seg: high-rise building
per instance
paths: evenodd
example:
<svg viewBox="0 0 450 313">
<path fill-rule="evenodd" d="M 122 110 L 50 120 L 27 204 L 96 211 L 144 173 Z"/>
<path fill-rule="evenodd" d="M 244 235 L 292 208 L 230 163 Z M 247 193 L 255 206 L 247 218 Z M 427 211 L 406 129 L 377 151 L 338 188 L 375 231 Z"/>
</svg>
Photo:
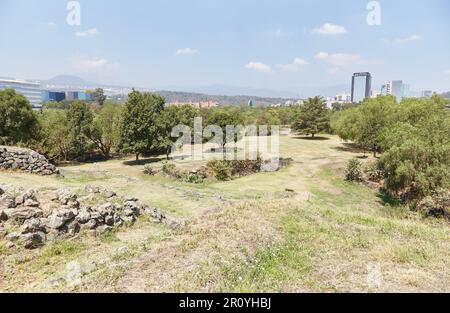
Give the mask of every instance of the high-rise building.
<svg viewBox="0 0 450 313">
<path fill-rule="evenodd" d="M 0 79 L 0 90 L 11 89 L 15 90 L 17 93 L 22 95 L 27 98 L 31 105 L 35 108 L 42 108 L 42 93 L 40 83 L 22 80 L 14 79 Z"/>
<path fill-rule="evenodd" d="M 351 100 L 353 102 L 360 102 L 364 100 L 365 99 L 370 97 L 371 93 L 372 78 L 370 73 L 368 72 L 363 72 L 361 73 L 354 73 L 352 77 Z"/>
<path fill-rule="evenodd" d="M 394 81 L 390 81 L 386 86 L 386 94 L 394 96 L 399 102 L 404 98 L 409 97 L 410 93 L 410 87 L 408 84 L 404 84 L 402 80 L 396 80 Z"/>
</svg>

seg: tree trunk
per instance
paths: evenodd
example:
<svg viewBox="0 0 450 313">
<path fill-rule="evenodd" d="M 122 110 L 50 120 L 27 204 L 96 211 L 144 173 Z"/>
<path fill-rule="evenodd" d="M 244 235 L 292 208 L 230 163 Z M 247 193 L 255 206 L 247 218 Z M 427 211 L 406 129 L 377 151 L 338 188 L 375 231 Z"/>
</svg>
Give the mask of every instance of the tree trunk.
<svg viewBox="0 0 450 313">
<path fill-rule="evenodd" d="M 314 132 L 312 135 L 312 138 L 316 137 L 315 136 Z"/>
<path fill-rule="evenodd" d="M 137 153 L 135 154 L 136 158 L 136 161 L 139 161 L 139 153 Z"/>
<path fill-rule="evenodd" d="M 167 148 L 166 153 L 166 160 L 169 160 L 169 157 L 171 149 L 169 148 Z"/>
</svg>

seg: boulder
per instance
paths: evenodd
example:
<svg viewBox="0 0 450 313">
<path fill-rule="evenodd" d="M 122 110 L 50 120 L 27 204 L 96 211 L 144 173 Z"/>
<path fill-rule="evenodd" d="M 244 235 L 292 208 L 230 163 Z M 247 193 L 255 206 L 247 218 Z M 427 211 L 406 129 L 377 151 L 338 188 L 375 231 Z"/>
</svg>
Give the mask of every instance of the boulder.
<svg viewBox="0 0 450 313">
<path fill-rule="evenodd" d="M 32 233 L 41 231 L 45 231 L 45 227 L 39 218 L 33 218 L 25 221 L 21 228 L 21 233 L 24 234 Z"/>
<path fill-rule="evenodd" d="M 80 225 L 80 228 L 83 229 L 91 230 L 96 228 L 97 226 L 97 221 L 94 219 L 90 219 L 87 223 Z"/>
<path fill-rule="evenodd" d="M 79 223 L 84 224 L 88 222 L 91 218 L 91 214 L 88 209 L 84 209 L 80 210 L 76 218 L 76 219 Z"/>
<path fill-rule="evenodd" d="M 6 208 L 15 208 L 16 206 L 15 197 L 6 193 L 1 196 L 0 197 L 0 209 L 1 207 Z"/>
<path fill-rule="evenodd" d="M 75 216 L 73 212 L 69 210 L 64 209 L 59 211 L 55 214 L 53 214 L 47 218 L 47 227 L 51 228 L 52 229 L 59 229 L 64 226 L 67 222 L 72 220 Z"/>
<path fill-rule="evenodd" d="M 21 208 L 10 209 L 7 213 L 7 214 L 9 218 L 14 220 L 21 221 L 28 220 L 28 219 L 41 217 L 43 216 L 43 212 L 40 208 L 32 207 L 19 207 Z"/>
<path fill-rule="evenodd" d="M 37 248 L 42 245 L 45 241 L 46 237 L 45 233 L 41 232 L 37 232 L 35 233 L 31 233 L 25 234 L 20 237 L 20 241 L 23 245 L 25 249 L 33 249 Z"/>
</svg>

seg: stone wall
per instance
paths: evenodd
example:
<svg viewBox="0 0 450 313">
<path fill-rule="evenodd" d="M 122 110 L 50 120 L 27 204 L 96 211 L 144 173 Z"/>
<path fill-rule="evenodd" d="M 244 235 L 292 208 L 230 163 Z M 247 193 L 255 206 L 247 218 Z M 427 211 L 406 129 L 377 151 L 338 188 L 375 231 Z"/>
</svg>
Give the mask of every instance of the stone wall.
<svg viewBox="0 0 450 313">
<path fill-rule="evenodd" d="M 40 175 L 59 175 L 60 173 L 58 169 L 52 164 L 43 156 L 31 150 L 19 149 L 7 149 L 0 146 L 0 169 L 12 170 L 16 170 Z"/>
</svg>

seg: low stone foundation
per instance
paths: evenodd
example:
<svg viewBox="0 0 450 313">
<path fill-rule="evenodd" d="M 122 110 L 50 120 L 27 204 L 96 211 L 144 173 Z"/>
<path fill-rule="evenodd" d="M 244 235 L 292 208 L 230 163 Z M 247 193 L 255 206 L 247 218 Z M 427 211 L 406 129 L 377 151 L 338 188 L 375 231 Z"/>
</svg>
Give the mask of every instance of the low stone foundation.
<svg viewBox="0 0 450 313">
<path fill-rule="evenodd" d="M 31 150 L 20 149 L 7 149 L 0 146 L 0 169 L 9 170 L 14 170 L 41 175 L 59 175 L 60 173 L 57 167 L 50 163 L 44 156 L 37 153 Z"/>
</svg>

